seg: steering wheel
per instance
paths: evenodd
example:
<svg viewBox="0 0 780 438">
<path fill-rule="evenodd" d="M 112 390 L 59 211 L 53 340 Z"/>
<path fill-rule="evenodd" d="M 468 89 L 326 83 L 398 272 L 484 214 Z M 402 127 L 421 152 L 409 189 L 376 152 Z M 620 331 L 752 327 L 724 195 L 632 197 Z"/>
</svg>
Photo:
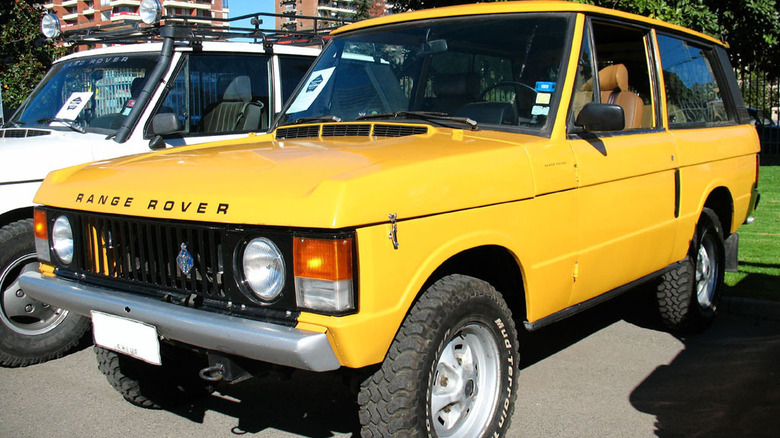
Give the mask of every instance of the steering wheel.
<svg viewBox="0 0 780 438">
<path fill-rule="evenodd" d="M 485 89 L 480 95 L 480 100 L 485 100 L 485 96 L 492 91 L 497 88 L 508 86 L 509 87 L 514 87 L 515 91 L 515 95 L 511 102 L 515 109 L 518 115 L 522 116 L 526 113 L 530 114 L 531 108 L 535 104 L 537 92 L 534 88 L 524 83 L 516 81 L 498 81 Z M 528 90 L 532 92 L 530 95 L 526 92 L 521 94 L 522 89 Z M 521 102 L 521 96 L 523 96 L 522 105 Z M 526 98 L 531 98 L 527 102 Z"/>
<path fill-rule="evenodd" d="M 497 88 L 504 86 L 513 86 L 519 88 L 525 88 L 531 91 L 536 94 L 535 88 L 528 85 L 524 83 L 516 81 L 500 81 L 491 85 L 484 90 L 480 95 L 480 99 L 484 99 L 485 95 L 486 95 L 491 91 Z"/>
</svg>

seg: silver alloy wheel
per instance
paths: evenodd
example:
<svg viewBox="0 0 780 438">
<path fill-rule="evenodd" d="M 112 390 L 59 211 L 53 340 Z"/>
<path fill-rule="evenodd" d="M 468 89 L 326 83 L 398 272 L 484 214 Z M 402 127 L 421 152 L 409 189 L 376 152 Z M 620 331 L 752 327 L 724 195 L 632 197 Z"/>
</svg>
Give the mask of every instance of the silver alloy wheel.
<svg viewBox="0 0 780 438">
<path fill-rule="evenodd" d="M 716 253 L 717 249 L 711 236 L 706 235 L 699 246 L 695 269 L 695 280 L 697 299 L 700 306 L 705 309 L 711 307 L 716 289 L 716 282 L 719 274 L 718 269 Z"/>
<path fill-rule="evenodd" d="M 14 331 L 25 336 L 35 336 L 49 332 L 59 325 L 68 316 L 68 310 L 57 308 L 33 299 L 26 294 L 19 286 L 19 277 L 22 273 L 37 270 L 37 259 L 35 254 L 27 254 L 18 258 L 8 265 L 0 276 L 0 286 L 2 290 L 0 297 L 0 321 Z"/>
<path fill-rule="evenodd" d="M 437 361 L 432 379 L 432 388 L 429 403 L 430 413 L 436 434 L 440 437 L 458 436 L 463 437 L 476 437 L 486 430 L 488 424 L 493 418 L 497 407 L 500 388 L 500 374 L 499 347 L 496 339 L 488 328 L 481 324 L 471 323 L 461 329 L 448 342 Z"/>
</svg>

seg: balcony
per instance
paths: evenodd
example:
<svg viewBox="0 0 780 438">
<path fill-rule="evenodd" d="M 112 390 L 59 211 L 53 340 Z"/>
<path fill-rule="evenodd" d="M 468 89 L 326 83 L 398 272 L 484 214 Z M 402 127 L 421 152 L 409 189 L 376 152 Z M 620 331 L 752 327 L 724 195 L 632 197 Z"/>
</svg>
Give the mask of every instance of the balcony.
<svg viewBox="0 0 780 438">
<path fill-rule="evenodd" d="M 190 1 L 176 0 L 164 0 L 162 3 L 165 8 L 171 7 L 193 9 L 211 10 L 211 6 L 210 2 L 206 3 L 202 3 Z"/>
<path fill-rule="evenodd" d="M 71 14 L 66 14 L 62 16 L 62 20 L 67 22 L 68 21 L 76 21 L 78 18 L 79 14 L 77 13 L 69 13 Z"/>
<path fill-rule="evenodd" d="M 352 15 L 356 13 L 355 9 L 351 9 L 332 7 L 321 6 L 316 9 L 319 11 L 326 11 L 332 14 L 339 14 Z"/>
<path fill-rule="evenodd" d="M 115 6 L 136 6 L 136 7 L 140 6 L 140 4 L 141 0 L 113 0 L 110 2 L 110 6 L 114 7 Z"/>
<path fill-rule="evenodd" d="M 78 1 L 76 0 L 64 0 L 61 5 L 63 7 L 72 7 L 77 5 Z"/>
<path fill-rule="evenodd" d="M 139 13 L 135 12 L 112 12 L 110 17 L 111 21 L 130 20 L 140 20 Z"/>
</svg>

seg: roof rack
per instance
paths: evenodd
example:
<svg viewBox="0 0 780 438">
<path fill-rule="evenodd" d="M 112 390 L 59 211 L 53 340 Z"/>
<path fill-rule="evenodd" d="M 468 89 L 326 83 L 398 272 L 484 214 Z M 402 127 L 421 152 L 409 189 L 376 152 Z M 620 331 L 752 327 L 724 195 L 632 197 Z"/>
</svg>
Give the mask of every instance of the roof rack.
<svg viewBox="0 0 780 438">
<path fill-rule="evenodd" d="M 262 43 L 268 46 L 272 44 L 323 45 L 329 40 L 329 32 L 342 25 L 355 21 L 351 19 L 258 12 L 229 18 L 197 17 L 186 15 L 172 15 L 162 16 L 159 23 L 150 25 L 137 21 L 126 20 L 105 25 L 69 31 L 65 30 L 57 40 L 74 45 L 91 44 L 128 44 L 159 41 L 172 37 L 179 41 L 197 44 L 203 41 L 223 41 L 236 38 L 250 39 L 255 43 Z M 293 20 L 312 20 L 312 30 L 282 30 L 271 28 L 261 28 L 265 16 L 273 19 L 282 18 Z M 253 27 L 243 27 L 231 26 L 232 23 L 249 18 Z"/>
</svg>

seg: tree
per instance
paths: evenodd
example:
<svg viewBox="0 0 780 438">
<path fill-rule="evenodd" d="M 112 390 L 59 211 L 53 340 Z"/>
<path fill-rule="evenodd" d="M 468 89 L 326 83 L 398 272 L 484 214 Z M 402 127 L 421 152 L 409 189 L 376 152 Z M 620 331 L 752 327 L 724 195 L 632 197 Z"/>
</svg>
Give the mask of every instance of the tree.
<svg viewBox="0 0 780 438">
<path fill-rule="evenodd" d="M 585 3 L 646 16 L 696 30 L 722 40 L 729 45 L 732 63 L 738 68 L 750 67 L 764 71 L 774 78 L 780 77 L 780 5 L 777 0 L 587 0 L 571 0 L 580 3 Z M 396 12 L 475 2 L 470 0 L 398 0 L 394 2 Z"/>
<path fill-rule="evenodd" d="M 7 0 L 0 3 L 0 45 L 2 52 L 0 59 L 0 80 L 4 107 L 11 108 L 17 108 L 41 79 L 51 65 L 52 61 L 66 52 L 64 48 L 55 46 L 52 42 L 45 40 L 40 30 L 40 23 L 43 13 L 42 7 L 35 0 Z"/>
<path fill-rule="evenodd" d="M 776 0 L 745 0 L 741 1 L 727 0 L 572 0 L 581 3 L 586 3 L 624 11 L 655 18 L 701 32 L 722 40 L 730 46 L 730 54 L 732 62 L 737 68 L 752 67 L 766 72 L 775 78 L 780 76 L 780 7 Z"/>
</svg>

